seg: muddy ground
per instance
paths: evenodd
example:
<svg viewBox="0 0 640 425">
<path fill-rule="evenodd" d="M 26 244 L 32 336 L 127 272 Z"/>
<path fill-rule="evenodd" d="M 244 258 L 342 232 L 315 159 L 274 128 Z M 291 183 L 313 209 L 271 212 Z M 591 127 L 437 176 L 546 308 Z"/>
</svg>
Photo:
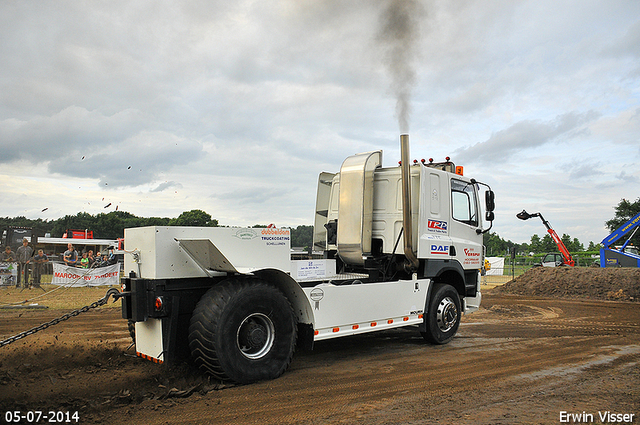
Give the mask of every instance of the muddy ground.
<svg viewBox="0 0 640 425">
<path fill-rule="evenodd" d="M 550 296 L 510 295 L 504 288 L 484 293 L 481 311 L 465 317 L 456 339 L 444 346 L 427 345 L 413 327 L 317 343 L 313 351 L 297 352 L 289 371 L 279 379 L 245 386 L 226 385 L 204 377 L 187 365 L 170 368 L 135 358 L 126 326 L 118 309 L 100 307 L 0 349 L 0 422 L 8 411 L 77 411 L 81 423 L 192 424 L 401 424 L 561 424 L 561 414 L 593 414 L 593 423 L 602 423 L 597 412 L 634 415 L 631 423 L 640 423 L 640 306 L 637 302 L 600 300 L 592 293 L 589 300 L 554 294 Z M 55 318 L 64 311 L 50 310 L 0 310 L 0 339 Z"/>
</svg>

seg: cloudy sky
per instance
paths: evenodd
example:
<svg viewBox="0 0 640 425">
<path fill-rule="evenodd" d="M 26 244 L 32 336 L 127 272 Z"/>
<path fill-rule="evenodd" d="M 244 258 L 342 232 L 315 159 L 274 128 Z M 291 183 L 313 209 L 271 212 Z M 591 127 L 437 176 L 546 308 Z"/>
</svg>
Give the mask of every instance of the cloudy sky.
<svg viewBox="0 0 640 425">
<path fill-rule="evenodd" d="M 225 225 L 275 224 L 286 227 L 312 223 L 318 172 L 337 172 L 344 158 L 354 153 L 383 149 L 385 166 L 393 166 L 399 159 L 399 133 L 409 131 L 412 157 L 442 159 L 448 155 L 470 175 L 493 186 L 498 200 L 494 230 L 503 238 L 522 243 L 545 231 L 540 220 L 520 221 L 514 215 L 523 209 L 542 212 L 559 234 L 567 233 L 584 243 L 601 241 L 608 233 L 604 225 L 622 198 L 634 200 L 640 196 L 640 4 L 637 0 L 400 2 L 386 0 L 322 1 L 75 1 L 7 0 L 0 2 L 0 216 L 53 219 L 83 211 L 94 214 L 120 209 L 141 216 L 175 217 L 187 209 L 203 209 Z"/>
</svg>

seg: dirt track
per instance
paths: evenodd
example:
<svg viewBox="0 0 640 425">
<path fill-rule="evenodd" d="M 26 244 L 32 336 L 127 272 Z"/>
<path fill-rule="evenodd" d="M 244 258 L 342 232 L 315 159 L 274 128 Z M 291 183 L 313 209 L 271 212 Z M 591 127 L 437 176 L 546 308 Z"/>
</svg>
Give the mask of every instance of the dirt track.
<svg viewBox="0 0 640 425">
<path fill-rule="evenodd" d="M 0 414 L 8 410 L 78 411 L 82 423 L 120 423 L 157 424 L 245 423 L 268 424 L 308 423 L 313 424 L 342 423 L 381 424 L 467 423 L 471 424 L 560 423 L 560 412 L 593 414 L 595 423 L 600 423 L 598 411 L 634 414 L 633 423 L 640 423 L 640 306 L 636 303 L 568 300 L 492 295 L 484 297 L 482 311 L 465 317 L 457 337 L 448 346 L 428 346 L 414 329 L 403 329 L 318 343 L 314 351 L 296 353 L 291 369 L 278 380 L 245 386 L 226 386 L 206 379 L 186 366 L 171 369 L 122 354 L 130 343 L 125 325 L 115 308 L 87 313 L 0 349 Z M 0 338 L 56 317 L 57 311 L 0 311 Z"/>
</svg>

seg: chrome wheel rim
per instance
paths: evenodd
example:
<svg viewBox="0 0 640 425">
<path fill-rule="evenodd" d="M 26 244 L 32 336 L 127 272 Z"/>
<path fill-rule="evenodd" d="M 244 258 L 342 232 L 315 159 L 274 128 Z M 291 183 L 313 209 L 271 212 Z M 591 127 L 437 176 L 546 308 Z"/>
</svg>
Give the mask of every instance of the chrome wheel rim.
<svg viewBox="0 0 640 425">
<path fill-rule="evenodd" d="M 245 318 L 239 327 L 237 333 L 237 344 L 240 351 L 247 359 L 258 359 L 266 355 L 270 350 L 274 343 L 275 337 L 275 326 L 269 317 L 261 313 L 254 313 Z"/>
<path fill-rule="evenodd" d="M 458 316 L 458 309 L 455 304 L 453 300 L 449 297 L 445 297 L 438 306 L 436 314 L 436 319 L 438 327 L 442 332 L 447 332 L 454 328 L 457 322 Z"/>
</svg>

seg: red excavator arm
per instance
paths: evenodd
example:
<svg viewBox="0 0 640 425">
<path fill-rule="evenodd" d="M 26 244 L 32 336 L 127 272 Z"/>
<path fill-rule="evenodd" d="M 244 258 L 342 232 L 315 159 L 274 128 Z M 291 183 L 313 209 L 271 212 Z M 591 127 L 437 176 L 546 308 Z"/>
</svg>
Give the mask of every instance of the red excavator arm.
<svg viewBox="0 0 640 425">
<path fill-rule="evenodd" d="M 548 221 L 546 221 L 540 213 L 529 214 L 524 210 L 516 215 L 518 219 L 525 220 L 534 217 L 540 217 L 547 230 L 549 234 L 556 244 L 563 257 L 563 264 L 573 267 L 576 265 L 571 255 L 566 247 L 560 238 L 550 225 Z"/>
</svg>

